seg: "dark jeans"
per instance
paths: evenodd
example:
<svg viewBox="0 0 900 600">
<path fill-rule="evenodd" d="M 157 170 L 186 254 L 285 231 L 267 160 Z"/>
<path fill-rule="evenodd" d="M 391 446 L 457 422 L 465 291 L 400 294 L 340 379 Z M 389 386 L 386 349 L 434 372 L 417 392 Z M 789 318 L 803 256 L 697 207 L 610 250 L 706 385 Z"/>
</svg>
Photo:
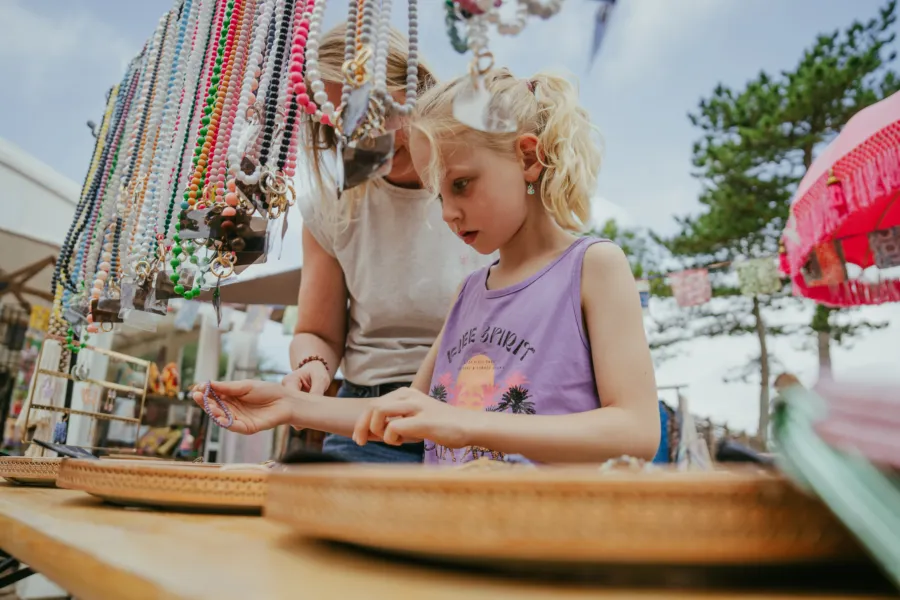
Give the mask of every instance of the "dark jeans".
<svg viewBox="0 0 900 600">
<path fill-rule="evenodd" d="M 351 462 L 376 463 L 422 463 L 424 453 L 424 443 L 412 443 L 399 446 L 388 445 L 381 442 L 369 442 L 364 446 L 360 446 L 350 438 L 332 434 L 327 434 L 324 439 L 323 452 L 336 455 Z M 368 398 L 379 397 L 402 387 L 409 387 L 409 383 L 386 384 L 378 386 L 360 386 L 344 381 L 338 393 L 338 397 L 351 398 Z"/>
</svg>

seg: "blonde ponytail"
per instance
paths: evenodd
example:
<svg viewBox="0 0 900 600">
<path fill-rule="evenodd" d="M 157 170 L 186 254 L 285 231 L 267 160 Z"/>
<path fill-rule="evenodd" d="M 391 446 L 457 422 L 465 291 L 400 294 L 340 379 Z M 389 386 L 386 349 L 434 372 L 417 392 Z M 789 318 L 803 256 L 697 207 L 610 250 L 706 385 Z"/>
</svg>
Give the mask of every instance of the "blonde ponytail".
<svg viewBox="0 0 900 600">
<path fill-rule="evenodd" d="M 486 88 L 494 95 L 496 104 L 509 111 L 518 124 L 517 131 L 509 133 L 482 132 L 465 126 L 453 118 L 453 99 L 470 81 L 468 75 L 431 88 L 419 99 L 412 126 L 422 133 L 432 146 L 432 162 L 421 176 L 430 189 L 439 189 L 442 161 L 436 144 L 442 139 L 463 136 L 473 143 L 496 151 L 515 153 L 515 140 L 523 134 L 534 134 L 538 139 L 538 158 L 545 167 L 540 180 L 541 197 L 544 207 L 561 227 L 573 231 L 581 231 L 588 225 L 590 217 L 590 199 L 594 191 L 601 164 L 601 156 L 596 127 L 592 124 L 588 112 L 579 104 L 577 88 L 564 77 L 547 73 L 540 73 L 526 80 L 516 79 L 506 68 L 489 72 L 485 78 Z"/>
</svg>

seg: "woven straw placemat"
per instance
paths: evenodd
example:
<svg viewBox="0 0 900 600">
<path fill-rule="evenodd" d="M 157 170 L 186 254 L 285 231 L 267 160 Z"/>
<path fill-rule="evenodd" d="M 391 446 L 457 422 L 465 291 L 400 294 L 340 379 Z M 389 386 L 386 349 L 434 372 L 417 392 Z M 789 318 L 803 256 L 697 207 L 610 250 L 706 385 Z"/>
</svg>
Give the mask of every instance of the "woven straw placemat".
<svg viewBox="0 0 900 600">
<path fill-rule="evenodd" d="M 0 457 L 0 476 L 12 483 L 41 486 L 54 486 L 56 482 L 58 473 L 62 459 L 57 457 L 34 457 Z"/>
<path fill-rule="evenodd" d="M 260 465 L 227 466 L 207 464 L 130 460 L 103 460 L 99 461 L 66 459 L 60 469 L 57 485 L 64 488 L 80 490 L 118 505 L 184 509 L 204 511 L 225 511 L 258 512 L 262 507 L 265 495 L 268 470 Z"/>
<path fill-rule="evenodd" d="M 586 563 L 646 563 L 721 565 L 755 562 L 762 565 L 859 557 L 859 547 L 825 507 L 773 472 L 751 469 L 699 472 L 606 470 L 580 467 L 484 469 L 439 469 L 417 466 L 306 465 L 271 474 L 264 516 L 287 523 L 304 535 L 387 550 L 458 559 Z"/>
</svg>

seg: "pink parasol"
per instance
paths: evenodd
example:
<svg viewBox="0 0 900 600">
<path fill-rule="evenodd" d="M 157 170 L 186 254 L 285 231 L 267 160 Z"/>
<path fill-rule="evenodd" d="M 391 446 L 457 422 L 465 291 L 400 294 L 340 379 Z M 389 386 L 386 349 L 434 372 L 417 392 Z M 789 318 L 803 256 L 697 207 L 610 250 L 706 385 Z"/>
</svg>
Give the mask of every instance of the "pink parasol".
<svg viewBox="0 0 900 600">
<path fill-rule="evenodd" d="M 885 235 L 892 234 L 891 229 L 900 226 L 900 99 L 899 92 L 858 113 L 849 121 L 840 134 L 815 160 L 802 180 L 795 195 L 783 240 L 785 252 L 782 257 L 782 269 L 793 281 L 795 293 L 832 306 L 849 306 L 900 301 L 900 281 L 893 280 L 874 282 L 848 281 L 841 261 L 866 268 L 876 263 L 869 233 L 878 231 Z M 812 256 L 816 259 L 819 281 L 812 281 L 803 271 Z"/>
</svg>

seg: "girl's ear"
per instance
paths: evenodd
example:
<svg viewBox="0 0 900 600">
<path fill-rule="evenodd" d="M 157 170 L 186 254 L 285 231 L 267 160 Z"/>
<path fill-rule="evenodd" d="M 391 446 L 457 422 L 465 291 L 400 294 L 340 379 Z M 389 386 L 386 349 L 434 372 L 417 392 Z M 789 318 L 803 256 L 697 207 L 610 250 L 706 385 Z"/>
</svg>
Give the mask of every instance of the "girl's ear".
<svg viewBox="0 0 900 600">
<path fill-rule="evenodd" d="M 539 179 L 544 167 L 541 160 L 538 137 L 532 134 L 523 134 L 516 139 L 516 153 L 522 167 L 525 181 L 531 183 L 536 183 Z"/>
</svg>

